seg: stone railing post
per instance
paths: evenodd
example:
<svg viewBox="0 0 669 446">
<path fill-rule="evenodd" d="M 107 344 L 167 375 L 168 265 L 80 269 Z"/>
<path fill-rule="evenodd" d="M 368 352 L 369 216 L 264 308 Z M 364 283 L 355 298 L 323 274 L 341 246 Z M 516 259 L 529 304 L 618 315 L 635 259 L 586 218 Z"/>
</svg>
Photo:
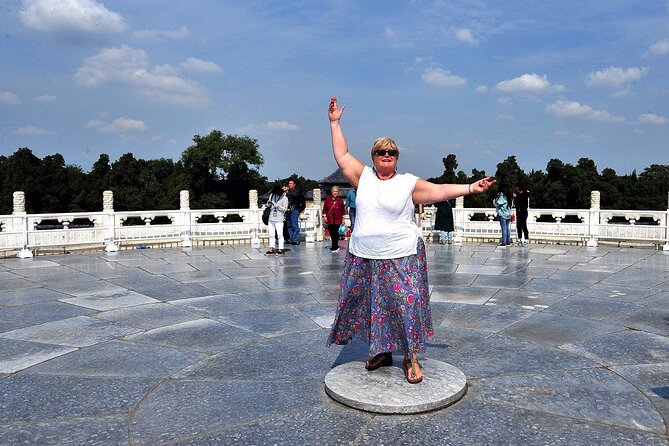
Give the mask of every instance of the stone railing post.
<svg viewBox="0 0 669 446">
<path fill-rule="evenodd" d="M 585 246 L 592 247 L 597 247 L 598 245 L 597 238 L 599 233 L 600 213 L 600 191 L 591 191 L 591 202 L 589 214 L 589 233 L 590 237 Z"/>
<path fill-rule="evenodd" d="M 667 211 L 665 217 L 665 244 L 663 247 L 663 251 L 669 251 L 669 192 L 668 190 L 667 197 Z"/>
<path fill-rule="evenodd" d="M 257 190 L 251 189 L 249 192 L 249 210 L 251 211 L 250 216 L 252 225 L 251 234 L 251 246 L 254 248 L 259 248 L 261 245 L 260 237 L 261 219 L 261 213 L 258 206 L 258 194 Z"/>
<path fill-rule="evenodd" d="M 104 216 L 103 216 L 105 236 L 104 235 L 105 245 L 105 252 L 110 253 L 118 252 L 119 248 L 115 241 L 115 225 L 114 202 L 113 191 L 107 190 L 103 192 L 103 210 Z"/>
<path fill-rule="evenodd" d="M 313 205 L 316 209 L 315 217 L 316 221 L 314 222 L 316 229 L 316 241 L 321 242 L 324 240 L 324 233 L 325 229 L 322 224 L 323 219 L 321 213 L 322 205 L 321 196 L 321 192 L 320 188 L 314 188 L 313 191 Z"/>
<path fill-rule="evenodd" d="M 462 245 L 463 241 L 464 227 L 465 216 L 464 207 L 464 197 L 462 196 L 456 198 L 456 204 L 453 210 L 454 214 L 454 227 L 455 231 L 453 239 L 454 244 L 458 245 Z"/>
<path fill-rule="evenodd" d="M 14 223 L 15 225 L 14 230 L 22 233 L 23 248 L 17 253 L 17 258 L 32 258 L 33 254 L 28 247 L 29 243 L 28 220 L 25 208 L 25 193 L 22 191 L 15 191 L 13 194 L 13 215 L 22 217 L 19 224 Z"/>
<path fill-rule="evenodd" d="M 180 218 L 181 230 L 182 248 L 192 248 L 191 231 L 191 215 L 189 199 L 189 190 L 180 190 Z"/>
</svg>

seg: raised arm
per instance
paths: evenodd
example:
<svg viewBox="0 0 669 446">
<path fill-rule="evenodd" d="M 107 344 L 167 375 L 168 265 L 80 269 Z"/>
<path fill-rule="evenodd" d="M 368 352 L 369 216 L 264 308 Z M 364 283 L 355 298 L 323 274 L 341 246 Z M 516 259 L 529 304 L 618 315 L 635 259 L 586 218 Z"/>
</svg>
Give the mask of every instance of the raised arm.
<svg viewBox="0 0 669 446">
<path fill-rule="evenodd" d="M 487 177 L 470 184 L 435 184 L 422 179 L 418 179 L 412 197 L 414 203 L 421 204 L 431 204 L 452 199 L 458 197 L 487 191 L 491 185 L 497 181 Z"/>
<path fill-rule="evenodd" d="M 336 97 L 332 97 L 330 103 L 328 113 L 330 124 L 333 152 L 335 160 L 342 171 L 353 187 L 357 187 L 359 179 L 364 168 L 364 164 L 352 155 L 350 153 L 340 124 L 340 120 L 344 110 L 345 106 L 338 108 Z"/>
</svg>

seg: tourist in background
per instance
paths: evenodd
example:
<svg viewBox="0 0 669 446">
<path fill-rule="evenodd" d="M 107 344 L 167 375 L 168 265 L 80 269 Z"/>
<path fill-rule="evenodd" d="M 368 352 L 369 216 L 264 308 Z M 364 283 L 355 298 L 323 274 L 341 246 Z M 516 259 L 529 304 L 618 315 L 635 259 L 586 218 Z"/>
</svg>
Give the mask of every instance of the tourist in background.
<svg viewBox="0 0 669 446">
<path fill-rule="evenodd" d="M 355 188 L 352 188 L 348 191 L 345 202 L 345 206 L 349 216 L 350 222 L 350 229 L 352 233 L 355 225 L 356 207 L 355 200 L 356 202 L 356 193 Z"/>
<path fill-rule="evenodd" d="M 345 210 L 344 202 L 340 196 L 339 198 L 339 187 L 334 185 L 331 189 L 331 195 L 326 198 L 323 205 L 323 214 L 324 222 L 326 223 L 331 240 L 331 245 L 330 252 L 334 253 L 339 251 L 339 228 L 343 221 Z"/>
<path fill-rule="evenodd" d="M 300 235 L 299 216 L 304 208 L 304 199 L 301 192 L 296 186 L 295 180 L 288 180 L 288 188 L 287 195 L 290 208 L 290 211 L 287 218 L 288 230 L 291 245 L 299 245 L 300 239 Z"/>
<path fill-rule="evenodd" d="M 509 199 L 508 186 L 502 185 L 497 196 L 493 201 L 500 224 L 502 235 L 501 240 L 498 246 L 503 247 L 509 246 L 511 244 L 510 231 L 511 208 L 511 200 Z"/>
<path fill-rule="evenodd" d="M 454 228 L 454 223 L 452 207 L 449 201 L 445 200 L 437 203 L 435 203 L 436 210 L 435 215 L 436 213 L 434 229 L 440 231 L 440 237 L 439 244 L 445 244 L 447 237 L 448 244 L 452 244 L 452 240 Z"/>
<path fill-rule="evenodd" d="M 514 195 L 513 201 L 516 212 L 516 224 L 518 243 L 523 244 L 529 244 L 529 233 L 527 225 L 529 202 L 529 191 L 521 184 L 517 185 L 513 195 Z"/>
<path fill-rule="evenodd" d="M 369 353 L 372 358 L 365 363 L 365 368 L 370 371 L 392 364 L 392 352 L 404 353 L 403 369 L 408 383 L 420 383 L 424 377 L 416 355 L 425 350 L 425 340 L 433 334 L 429 298 L 429 290 L 425 249 L 421 231 L 414 222 L 414 205 L 435 203 L 464 195 L 486 191 L 495 180 L 485 178 L 469 185 L 433 184 L 408 173 L 402 174 L 396 172 L 400 151 L 393 139 L 385 137 L 375 140 L 371 149 L 372 167 L 366 166 L 349 152 L 340 122 L 344 107 L 338 108 L 337 100 L 333 97 L 330 102 L 328 113 L 334 157 L 342 172 L 357 191 L 355 228 L 351 236 L 343 270 L 338 309 L 326 344 L 348 344 L 356 334 L 369 342 Z"/>
<path fill-rule="evenodd" d="M 271 241 L 271 245 L 266 254 L 274 254 L 274 245 L 275 241 L 278 242 L 278 250 L 275 252 L 280 255 L 284 253 L 284 249 L 283 228 L 285 220 L 285 215 L 288 208 L 288 200 L 283 188 L 280 184 L 276 184 L 272 189 L 267 205 L 271 207 L 272 209 L 269 216 L 269 240 Z"/>
</svg>

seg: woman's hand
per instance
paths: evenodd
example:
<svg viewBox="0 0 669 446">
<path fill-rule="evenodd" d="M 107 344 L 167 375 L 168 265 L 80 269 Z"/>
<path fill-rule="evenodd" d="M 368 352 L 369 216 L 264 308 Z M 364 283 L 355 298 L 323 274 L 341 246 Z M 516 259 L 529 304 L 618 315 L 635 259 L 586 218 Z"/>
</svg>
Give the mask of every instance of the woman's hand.
<svg viewBox="0 0 669 446">
<path fill-rule="evenodd" d="M 495 182 L 496 184 L 496 180 L 491 180 L 490 177 L 486 177 L 482 179 L 477 181 L 476 182 L 471 184 L 471 192 L 474 193 L 479 193 L 487 191 Z"/>
<path fill-rule="evenodd" d="M 340 120 L 344 110 L 345 106 L 338 108 L 338 106 L 336 97 L 332 97 L 330 103 L 328 111 L 328 115 L 330 122 L 335 122 Z"/>
</svg>

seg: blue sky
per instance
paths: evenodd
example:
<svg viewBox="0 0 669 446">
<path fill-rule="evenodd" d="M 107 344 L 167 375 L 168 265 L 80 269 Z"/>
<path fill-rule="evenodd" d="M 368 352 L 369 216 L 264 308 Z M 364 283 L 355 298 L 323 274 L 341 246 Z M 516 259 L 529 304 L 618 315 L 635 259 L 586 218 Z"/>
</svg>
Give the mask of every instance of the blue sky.
<svg viewBox="0 0 669 446">
<path fill-rule="evenodd" d="M 29 147 L 39 156 L 61 152 L 68 164 L 79 164 L 87 171 L 102 152 L 115 160 L 127 151 L 143 159 L 166 158 L 178 159 L 195 134 L 205 135 L 212 129 L 255 137 L 266 160 L 261 172 L 271 180 L 295 173 L 317 180 L 334 171 L 326 112 L 332 94 L 347 107 L 342 122 L 352 153 L 368 163 L 370 143 L 378 136 L 392 136 L 401 147 L 400 169 L 428 178 L 443 173 L 442 157 L 455 152 L 461 170 L 482 169 L 492 175 L 497 163 L 514 154 L 524 170 L 543 169 L 552 157 L 574 164 L 581 156 L 593 159 L 600 170 L 608 166 L 622 174 L 654 164 L 669 164 L 669 1 L 659 1 L 419 1 L 371 1 L 79 0 L 8 0 L 0 5 L 3 41 L 0 50 L 0 154 L 9 155 L 20 147 Z"/>
</svg>

